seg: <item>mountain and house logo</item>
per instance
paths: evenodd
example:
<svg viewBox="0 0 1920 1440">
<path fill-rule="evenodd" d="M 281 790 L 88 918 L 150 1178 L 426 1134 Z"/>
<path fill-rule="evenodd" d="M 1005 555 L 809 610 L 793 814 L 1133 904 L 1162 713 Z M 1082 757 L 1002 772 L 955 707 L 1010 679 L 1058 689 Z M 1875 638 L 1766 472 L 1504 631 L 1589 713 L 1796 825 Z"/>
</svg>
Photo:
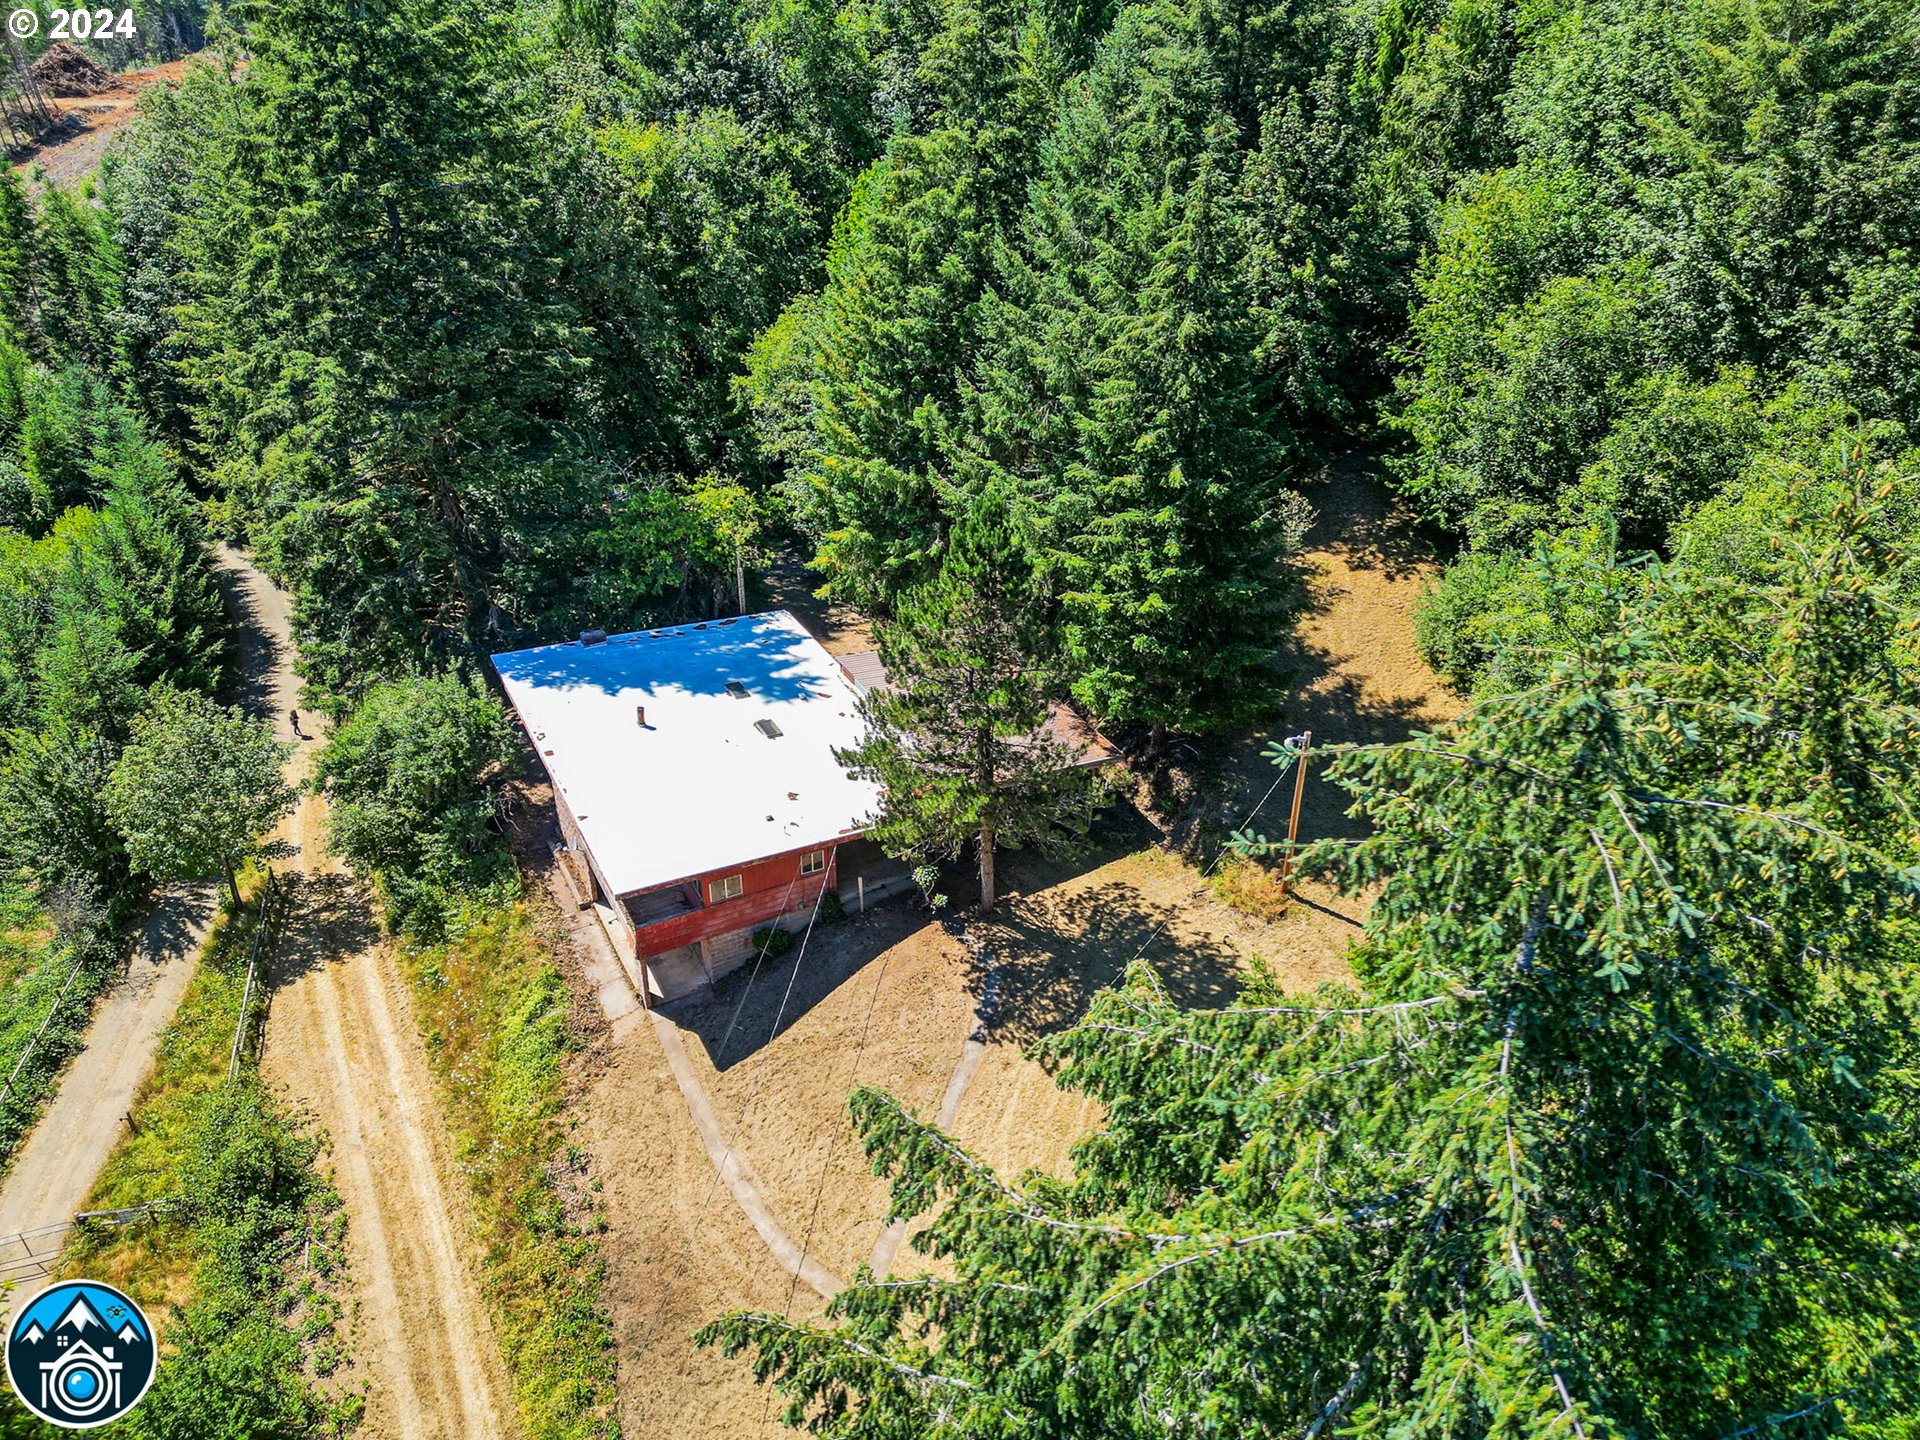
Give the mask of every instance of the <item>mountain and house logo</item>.
<svg viewBox="0 0 1920 1440">
<path fill-rule="evenodd" d="M 63 1428 L 82 1429 L 102 1425 L 123 1415 L 143 1396 L 155 1375 L 156 1351 L 152 1329 L 138 1305 L 115 1288 L 86 1280 L 59 1283 L 38 1295 L 18 1314 L 8 1335 L 6 1358 L 8 1376 L 18 1397 L 34 1415 Z"/>
</svg>

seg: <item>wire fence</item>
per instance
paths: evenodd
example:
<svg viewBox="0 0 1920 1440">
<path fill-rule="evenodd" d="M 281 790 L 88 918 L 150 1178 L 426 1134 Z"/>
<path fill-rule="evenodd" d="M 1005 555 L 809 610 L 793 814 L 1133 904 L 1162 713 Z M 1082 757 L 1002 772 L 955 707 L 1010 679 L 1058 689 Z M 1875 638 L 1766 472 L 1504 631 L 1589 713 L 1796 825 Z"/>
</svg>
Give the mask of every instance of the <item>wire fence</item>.
<svg viewBox="0 0 1920 1440">
<path fill-rule="evenodd" d="M 86 958 L 84 951 L 75 959 L 73 967 L 43 1021 L 29 1041 L 12 1071 L 0 1088 L 0 1107 L 11 1097 L 17 1082 L 60 1011 L 73 985 L 85 966 Z"/>
<path fill-rule="evenodd" d="M 285 887 L 270 867 L 259 901 L 259 912 L 251 944 L 239 1015 L 231 1048 L 227 1080 L 230 1085 L 238 1078 L 242 1064 L 252 1050 L 260 1032 L 259 1022 L 264 1016 L 264 990 L 258 978 L 263 955 L 270 955 L 284 913 Z"/>
<path fill-rule="evenodd" d="M 0 1292 L 51 1275 L 60 1261 L 69 1236 L 77 1227 L 130 1225 L 165 1213 L 176 1201 L 163 1199 L 135 1206 L 75 1213 L 69 1218 L 10 1234 L 0 1234 Z M 258 917 L 251 941 L 239 1017 L 229 1055 L 228 1083 L 238 1078 L 241 1066 L 253 1053 L 264 1011 L 264 989 L 261 979 L 262 960 L 269 958 L 285 913 L 286 887 L 270 869 L 259 900 Z M 0 1091 L 1 1104 L 57 1012 L 80 967 L 76 966 L 48 1017 Z"/>
<path fill-rule="evenodd" d="M 136 1223 L 165 1212 L 173 1202 L 163 1200 L 137 1206 L 106 1210 L 79 1212 L 69 1218 L 11 1234 L 0 1234 L 0 1293 L 24 1283 L 50 1277 L 61 1262 L 67 1241 L 74 1230 L 87 1226 L 121 1226 Z"/>
</svg>

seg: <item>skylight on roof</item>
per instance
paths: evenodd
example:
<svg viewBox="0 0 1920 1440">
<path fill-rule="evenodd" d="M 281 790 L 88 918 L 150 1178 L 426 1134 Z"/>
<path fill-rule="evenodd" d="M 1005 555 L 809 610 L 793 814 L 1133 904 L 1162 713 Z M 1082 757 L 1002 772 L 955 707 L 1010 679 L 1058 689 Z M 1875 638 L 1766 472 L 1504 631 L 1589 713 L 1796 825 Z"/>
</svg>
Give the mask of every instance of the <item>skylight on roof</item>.
<svg viewBox="0 0 1920 1440">
<path fill-rule="evenodd" d="M 750 693 L 747 687 L 739 681 L 728 681 L 725 685 L 726 693 L 735 698 L 747 698 Z"/>
<path fill-rule="evenodd" d="M 755 728 L 768 738 L 777 738 L 783 733 L 779 726 L 772 720 L 768 718 L 763 718 L 755 721 Z"/>
</svg>

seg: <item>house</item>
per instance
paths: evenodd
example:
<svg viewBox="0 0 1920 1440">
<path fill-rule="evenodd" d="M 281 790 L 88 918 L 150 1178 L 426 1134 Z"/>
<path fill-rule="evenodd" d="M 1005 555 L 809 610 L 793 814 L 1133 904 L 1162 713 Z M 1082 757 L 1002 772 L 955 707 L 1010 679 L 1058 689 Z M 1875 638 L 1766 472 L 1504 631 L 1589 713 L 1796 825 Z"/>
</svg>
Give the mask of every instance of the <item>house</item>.
<svg viewBox="0 0 1920 1440">
<path fill-rule="evenodd" d="M 892 888 L 905 883 L 905 872 L 860 838 L 880 802 L 876 786 L 848 775 L 833 753 L 862 739 L 858 690 L 827 651 L 786 611 L 775 611 L 627 634 L 588 631 L 577 641 L 495 655 L 494 667 L 551 779 L 568 862 L 647 1003 L 685 993 L 741 964 L 751 953 L 751 936 L 760 927 L 803 928 L 831 888 L 866 900 L 869 877 Z M 848 875 L 849 854 L 875 873 Z"/>
</svg>

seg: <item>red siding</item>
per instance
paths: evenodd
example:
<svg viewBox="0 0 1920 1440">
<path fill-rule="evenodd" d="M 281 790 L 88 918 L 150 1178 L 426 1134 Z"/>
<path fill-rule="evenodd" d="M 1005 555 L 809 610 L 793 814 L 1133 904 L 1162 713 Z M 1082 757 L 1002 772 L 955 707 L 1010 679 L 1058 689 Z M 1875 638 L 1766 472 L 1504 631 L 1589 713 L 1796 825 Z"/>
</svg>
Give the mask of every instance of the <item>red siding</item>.
<svg viewBox="0 0 1920 1440">
<path fill-rule="evenodd" d="M 634 932 L 636 952 L 644 958 L 709 938 L 756 927 L 798 908 L 812 908 L 824 887 L 836 881 L 837 859 L 833 846 L 811 846 L 755 863 L 699 876 L 699 892 L 704 900 L 710 893 L 709 883 L 737 873 L 743 877 L 743 894 L 644 926 Z M 816 849 L 828 850 L 826 870 L 815 875 L 799 876 L 800 857 Z"/>
</svg>

